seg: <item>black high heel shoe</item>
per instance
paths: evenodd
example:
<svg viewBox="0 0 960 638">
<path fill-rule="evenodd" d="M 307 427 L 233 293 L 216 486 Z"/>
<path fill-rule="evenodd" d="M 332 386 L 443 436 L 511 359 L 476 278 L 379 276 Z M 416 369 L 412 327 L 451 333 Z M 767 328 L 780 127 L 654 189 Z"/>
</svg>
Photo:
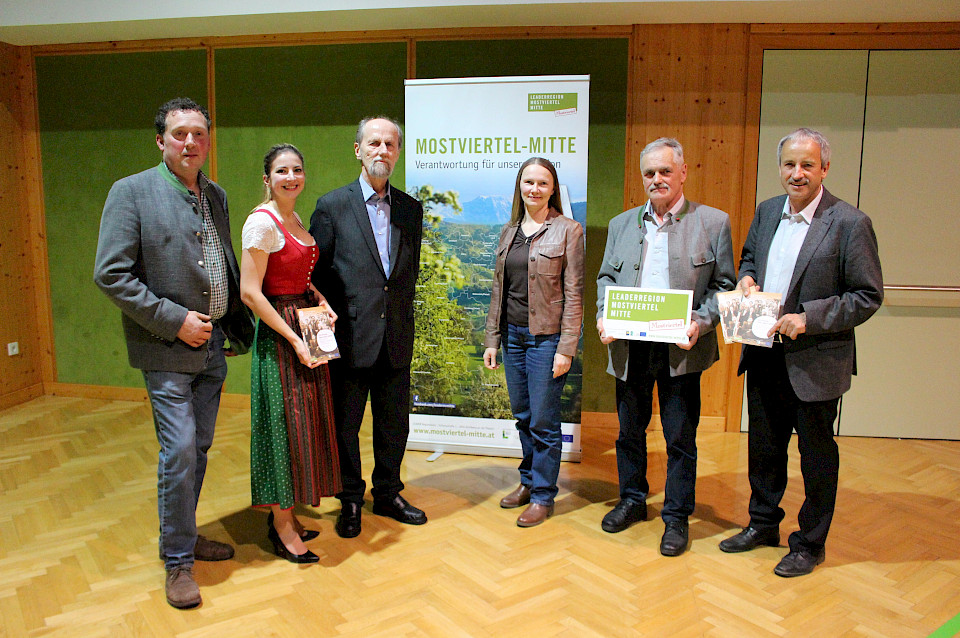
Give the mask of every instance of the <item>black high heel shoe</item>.
<svg viewBox="0 0 960 638">
<path fill-rule="evenodd" d="M 295 554 L 289 551 L 283 543 L 271 520 L 268 530 L 268 538 L 272 543 L 276 555 L 293 563 L 302 564 L 319 563 L 319 557 L 309 550 L 302 554 Z"/>
<path fill-rule="evenodd" d="M 306 542 L 314 539 L 320 536 L 320 531 L 303 529 L 299 535 L 302 541 Z M 273 528 L 274 516 L 272 510 L 268 515 L 267 523 L 269 527 Z"/>
</svg>

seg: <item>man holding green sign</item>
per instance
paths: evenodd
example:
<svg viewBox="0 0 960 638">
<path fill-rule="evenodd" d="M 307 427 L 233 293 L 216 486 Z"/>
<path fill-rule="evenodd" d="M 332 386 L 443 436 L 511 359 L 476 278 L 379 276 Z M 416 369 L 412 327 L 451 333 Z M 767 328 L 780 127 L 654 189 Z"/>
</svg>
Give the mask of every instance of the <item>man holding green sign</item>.
<svg viewBox="0 0 960 638">
<path fill-rule="evenodd" d="M 666 526 L 659 549 L 664 556 L 682 555 L 688 543 L 688 517 L 694 510 L 697 454 L 696 431 L 699 422 L 701 373 L 719 359 L 715 327 L 719 320 L 716 293 L 734 288 L 735 276 L 729 217 L 725 212 L 684 199 L 683 188 L 687 172 L 682 146 L 673 138 L 660 138 L 648 144 L 641 154 L 642 180 L 650 201 L 616 216 L 609 224 L 605 253 L 598 276 L 597 327 L 602 342 L 608 345 L 608 373 L 616 377 L 616 393 L 620 432 L 616 445 L 621 501 L 603 519 L 601 528 L 614 534 L 645 518 L 649 487 L 646 477 L 647 456 L 645 432 L 651 418 L 653 385 L 657 385 L 662 425 L 668 457 L 664 504 L 660 514 Z M 662 318 L 671 298 L 682 291 L 692 296 L 691 310 L 678 334 L 671 318 Z M 620 320 L 637 320 L 638 330 L 612 329 Z M 647 312 L 662 313 L 651 321 L 641 322 Z M 611 303 L 607 308 L 607 288 L 611 286 Z M 611 328 L 611 334 L 605 330 L 605 317 Z"/>
</svg>

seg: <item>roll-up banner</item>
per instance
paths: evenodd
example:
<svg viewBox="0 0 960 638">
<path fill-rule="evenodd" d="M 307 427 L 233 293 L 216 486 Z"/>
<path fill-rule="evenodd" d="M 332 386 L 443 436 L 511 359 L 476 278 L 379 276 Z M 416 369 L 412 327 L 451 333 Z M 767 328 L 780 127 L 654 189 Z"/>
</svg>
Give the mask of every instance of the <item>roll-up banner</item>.
<svg viewBox="0 0 960 638">
<path fill-rule="evenodd" d="M 416 296 L 416 340 L 411 371 L 411 404 L 409 449 L 521 457 L 520 443 L 511 409 L 502 363 L 496 371 L 487 370 L 482 363 L 484 329 L 490 298 L 496 249 L 501 229 L 509 220 L 519 166 L 530 157 L 543 157 L 554 163 L 558 173 L 564 213 L 586 227 L 589 102 L 589 75 L 406 80 L 405 87 L 405 172 L 408 191 L 423 203 L 425 215 L 420 274 Z M 580 432 L 582 357 L 579 349 L 565 383 L 561 404 L 563 460 L 581 460 Z"/>
</svg>

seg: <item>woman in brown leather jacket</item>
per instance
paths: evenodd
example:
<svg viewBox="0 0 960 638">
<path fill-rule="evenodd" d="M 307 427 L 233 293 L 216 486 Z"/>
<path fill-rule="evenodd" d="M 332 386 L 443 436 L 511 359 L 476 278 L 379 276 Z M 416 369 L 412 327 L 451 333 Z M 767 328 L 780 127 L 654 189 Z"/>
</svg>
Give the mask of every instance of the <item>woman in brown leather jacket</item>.
<svg viewBox="0 0 960 638">
<path fill-rule="evenodd" d="M 530 503 L 517 519 L 517 526 L 530 527 L 542 523 L 553 511 L 561 454 L 560 398 L 566 376 L 576 352 L 581 330 L 584 269 L 584 246 L 583 229 L 579 223 L 562 215 L 556 169 L 549 160 L 534 157 L 523 163 L 517 176 L 510 222 L 504 226 L 500 236 L 490 306 L 486 324 L 484 362 L 488 369 L 497 369 L 497 349 L 502 345 L 506 379 L 512 410 L 516 419 L 523 455 L 519 468 L 521 485 L 499 502 L 502 508 L 513 508 Z"/>
</svg>

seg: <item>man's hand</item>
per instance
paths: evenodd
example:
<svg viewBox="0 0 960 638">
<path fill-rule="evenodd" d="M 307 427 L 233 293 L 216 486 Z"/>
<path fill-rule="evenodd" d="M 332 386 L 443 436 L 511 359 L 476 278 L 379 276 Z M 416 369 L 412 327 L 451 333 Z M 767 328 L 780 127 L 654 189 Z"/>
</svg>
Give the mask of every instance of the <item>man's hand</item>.
<svg viewBox="0 0 960 638">
<path fill-rule="evenodd" d="M 316 289 L 312 283 L 310 283 L 309 288 L 313 295 L 315 301 L 320 308 L 325 311 L 331 321 L 331 325 L 330 327 L 331 331 L 335 332 L 335 324 L 338 318 L 338 316 L 333 310 L 323 295 Z"/>
<path fill-rule="evenodd" d="M 597 324 L 597 328 L 601 343 L 606 344 L 613 342 L 617 338 L 606 335 L 603 325 L 603 319 L 598 317 Z"/>
<path fill-rule="evenodd" d="M 485 349 L 483 356 L 483 360 L 484 364 L 487 369 L 494 370 L 498 368 L 497 357 L 497 349 L 491 347 Z"/>
<path fill-rule="evenodd" d="M 177 334 L 178 338 L 192 347 L 198 347 L 204 344 L 210 337 L 212 333 L 212 325 L 210 316 L 191 310 L 188 313 L 182 325 Z"/>
<path fill-rule="evenodd" d="M 756 283 L 752 276 L 747 275 L 738 282 L 737 289 L 745 296 L 749 296 L 753 292 L 759 291 L 759 287 Z"/>
<path fill-rule="evenodd" d="M 695 321 L 691 321 L 688 326 L 686 332 L 688 339 L 688 344 L 677 343 L 678 347 L 684 350 L 690 350 L 697 342 L 699 335 L 699 324 Z"/>
<path fill-rule="evenodd" d="M 572 360 L 571 356 L 558 353 L 555 353 L 552 371 L 553 373 L 553 378 L 557 378 L 568 372 L 571 366 Z"/>
<path fill-rule="evenodd" d="M 793 340 L 798 336 L 806 332 L 806 320 L 805 313 L 791 313 L 783 316 L 776 322 L 767 335 L 769 337 L 779 332 Z"/>
</svg>

